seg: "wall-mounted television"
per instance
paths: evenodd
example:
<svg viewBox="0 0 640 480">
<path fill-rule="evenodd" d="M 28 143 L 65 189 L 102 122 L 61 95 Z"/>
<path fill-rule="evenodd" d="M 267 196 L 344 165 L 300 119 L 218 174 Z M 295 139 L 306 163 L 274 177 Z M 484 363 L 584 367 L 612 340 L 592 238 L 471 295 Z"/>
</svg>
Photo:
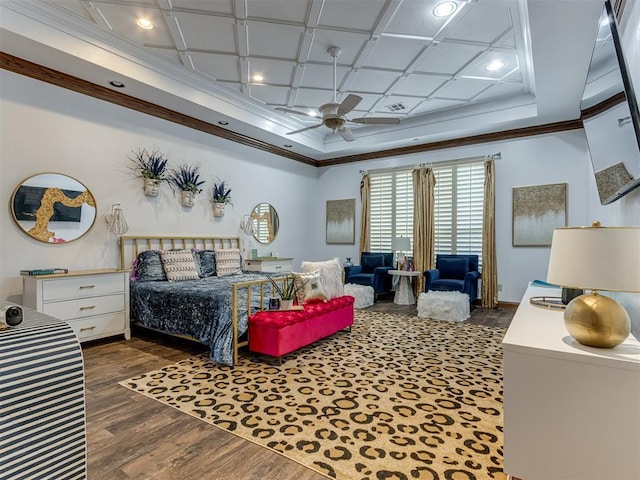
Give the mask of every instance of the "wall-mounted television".
<svg viewBox="0 0 640 480">
<path fill-rule="evenodd" d="M 634 91 L 622 50 L 617 24 L 610 1 L 606 0 L 597 27 L 597 35 L 581 103 L 581 117 L 586 135 L 601 204 L 610 204 L 640 186 L 640 115 Z"/>
</svg>

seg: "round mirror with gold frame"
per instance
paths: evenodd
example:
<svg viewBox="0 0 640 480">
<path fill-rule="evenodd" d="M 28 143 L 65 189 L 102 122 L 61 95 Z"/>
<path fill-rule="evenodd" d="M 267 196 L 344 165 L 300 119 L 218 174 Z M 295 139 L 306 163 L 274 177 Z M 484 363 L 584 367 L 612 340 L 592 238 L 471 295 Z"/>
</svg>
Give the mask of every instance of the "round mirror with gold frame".
<svg viewBox="0 0 640 480">
<path fill-rule="evenodd" d="M 255 207 L 251 213 L 252 230 L 254 238 L 261 244 L 268 244 L 274 241 L 278 233 L 279 227 L 279 218 L 276 209 L 268 203 L 260 203 Z"/>
<path fill-rule="evenodd" d="M 11 212 L 16 223 L 26 234 L 35 239 L 47 243 L 65 243 L 78 239 L 90 230 L 96 220 L 96 202 L 90 191 L 79 181 L 66 175 L 54 173 L 42 173 L 27 178 L 14 190 L 10 203 Z"/>
</svg>

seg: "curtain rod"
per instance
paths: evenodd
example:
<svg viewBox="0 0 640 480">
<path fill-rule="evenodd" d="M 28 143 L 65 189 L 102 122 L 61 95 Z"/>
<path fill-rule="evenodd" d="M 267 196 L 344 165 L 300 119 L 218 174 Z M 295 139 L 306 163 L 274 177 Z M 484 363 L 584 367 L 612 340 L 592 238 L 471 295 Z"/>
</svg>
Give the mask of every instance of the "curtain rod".
<svg viewBox="0 0 640 480">
<path fill-rule="evenodd" d="M 371 172 L 377 173 L 404 170 L 417 167 L 434 166 L 446 166 L 457 163 L 485 160 L 501 160 L 501 151 L 493 154 L 482 156 L 467 157 L 463 158 L 441 161 L 421 163 L 412 165 L 411 164 L 407 165 L 390 168 L 384 168 L 368 170 L 359 170 L 359 174 L 367 174 Z"/>
</svg>

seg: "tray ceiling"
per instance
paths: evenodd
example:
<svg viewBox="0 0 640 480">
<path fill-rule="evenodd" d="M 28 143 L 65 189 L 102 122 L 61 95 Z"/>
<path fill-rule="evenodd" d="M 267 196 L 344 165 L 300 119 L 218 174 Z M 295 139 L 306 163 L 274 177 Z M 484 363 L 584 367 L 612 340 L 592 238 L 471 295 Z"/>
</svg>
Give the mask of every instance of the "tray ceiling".
<svg viewBox="0 0 640 480">
<path fill-rule="evenodd" d="M 50 0 L 34 1 L 0 0 L 3 51 L 110 88 L 111 81 L 125 84 L 119 91 L 318 160 L 575 118 L 596 29 L 601 0 L 584 0 L 580 6 L 571 1 L 519 0 L 452 1 L 453 15 L 438 17 L 434 12 L 439 0 L 97 0 Z M 363 98 L 349 117 L 398 117 L 401 124 L 390 126 L 348 124 L 357 140 L 348 143 L 325 126 L 290 136 L 286 133 L 319 123 L 320 119 L 275 111 L 277 106 L 317 115 L 319 106 L 333 101 L 334 74 L 333 60 L 327 51 L 332 45 L 340 48 L 335 79 L 338 103 L 351 93 Z M 145 30 L 135 23 L 143 17 L 154 25 Z"/>
</svg>

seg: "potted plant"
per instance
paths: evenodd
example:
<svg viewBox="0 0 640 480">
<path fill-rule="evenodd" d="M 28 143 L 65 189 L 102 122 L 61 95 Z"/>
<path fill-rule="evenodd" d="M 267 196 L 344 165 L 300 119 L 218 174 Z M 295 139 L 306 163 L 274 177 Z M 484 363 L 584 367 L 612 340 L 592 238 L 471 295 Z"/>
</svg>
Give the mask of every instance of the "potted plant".
<svg viewBox="0 0 640 480">
<path fill-rule="evenodd" d="M 171 169 L 168 179 L 169 183 L 172 187 L 177 187 L 181 192 L 181 202 L 184 207 L 193 207 L 195 196 L 203 191 L 200 186 L 206 182 L 199 180 L 199 166 L 194 166 L 182 165 L 176 169 Z"/>
<path fill-rule="evenodd" d="M 302 289 L 307 282 L 306 280 L 296 287 L 293 277 L 288 277 L 284 280 L 274 280 L 270 275 L 268 277 L 273 287 L 272 294 L 276 293 L 280 298 L 280 309 L 285 310 L 291 309 L 294 300 L 298 292 Z"/>
<path fill-rule="evenodd" d="M 167 170 L 167 160 L 164 155 L 156 151 L 149 153 L 144 148 L 135 152 L 131 152 L 135 155 L 129 158 L 133 165 L 130 167 L 135 171 L 137 176 L 143 179 L 144 183 L 144 195 L 157 197 L 159 184 L 169 179 L 166 178 Z"/>
<path fill-rule="evenodd" d="M 220 217 L 224 216 L 226 204 L 231 204 L 231 188 L 227 188 L 225 181 L 218 180 L 218 182 L 214 183 L 212 194 L 213 213 L 215 217 Z"/>
</svg>

